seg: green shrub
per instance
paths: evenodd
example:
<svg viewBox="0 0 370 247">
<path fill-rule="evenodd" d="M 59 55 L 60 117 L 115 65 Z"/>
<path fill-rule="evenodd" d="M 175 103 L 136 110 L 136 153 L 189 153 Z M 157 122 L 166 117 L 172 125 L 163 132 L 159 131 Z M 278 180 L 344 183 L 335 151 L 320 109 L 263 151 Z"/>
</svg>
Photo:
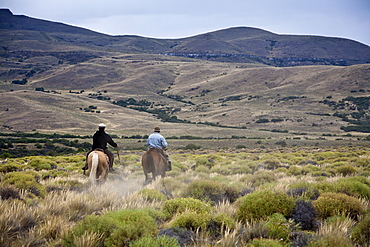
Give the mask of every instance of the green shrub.
<svg viewBox="0 0 370 247">
<path fill-rule="evenodd" d="M 187 212 L 183 213 L 176 216 L 175 216 L 174 220 L 170 222 L 170 227 L 179 227 L 195 231 L 199 228 L 204 229 L 206 229 L 209 224 L 211 220 L 211 215 L 208 213 Z"/>
<path fill-rule="evenodd" d="M 197 158 L 196 161 L 196 166 L 201 166 L 199 165 L 205 166 L 209 168 L 210 168 L 214 165 L 214 161 L 213 160 L 206 157 L 200 156 L 202 157 Z"/>
<path fill-rule="evenodd" d="M 24 172 L 16 172 L 8 173 L 4 176 L 3 180 L 4 184 L 11 184 L 21 190 L 26 190 L 32 193 L 37 196 L 42 198 L 46 195 L 46 191 L 43 185 L 41 185 L 38 181 L 40 177 L 41 176 L 37 173 L 32 171 L 28 171 Z"/>
<path fill-rule="evenodd" d="M 247 245 L 245 246 L 250 247 L 283 247 L 287 246 L 286 244 L 282 243 L 277 240 L 267 239 L 254 239 Z"/>
<path fill-rule="evenodd" d="M 52 169 L 56 167 L 56 162 L 53 161 L 49 159 L 38 157 L 31 157 L 31 161 L 27 164 L 32 167 L 36 170 L 48 170 Z"/>
<path fill-rule="evenodd" d="M 239 166 L 234 166 L 232 169 L 232 174 L 248 174 L 252 172 L 251 168 L 245 165 L 237 165 Z"/>
<path fill-rule="evenodd" d="M 360 177 L 359 179 L 349 178 L 344 178 L 346 179 L 342 179 L 335 182 L 328 182 L 326 181 L 317 183 L 312 185 L 315 188 L 321 193 L 329 192 L 338 193 L 344 193 L 353 196 L 368 199 L 370 198 L 370 187 L 366 184 L 360 182 Z"/>
<path fill-rule="evenodd" d="M 140 195 L 147 199 L 147 200 L 151 202 L 156 201 L 163 201 L 167 200 L 167 197 L 162 193 L 155 189 L 143 189 L 138 192 L 139 196 Z"/>
<path fill-rule="evenodd" d="M 269 183 L 277 181 L 277 179 L 272 171 L 258 171 L 253 174 L 248 174 L 247 178 L 246 176 L 245 182 L 249 182 L 250 183 L 255 187 L 257 187 L 262 185 L 266 183 Z"/>
<path fill-rule="evenodd" d="M 357 177 L 353 177 L 351 178 L 347 178 L 339 180 L 336 182 L 337 186 L 337 191 L 335 192 L 341 192 L 351 196 L 358 197 L 366 199 L 370 199 L 370 187 L 366 178 Z"/>
<path fill-rule="evenodd" d="M 303 170 L 302 168 L 295 165 L 290 166 L 288 169 L 288 173 L 286 174 L 296 176 L 301 175 L 303 174 Z"/>
<path fill-rule="evenodd" d="M 275 158 L 276 159 L 271 159 L 263 160 L 263 162 L 265 166 L 266 169 L 271 170 L 277 169 L 277 168 L 281 166 L 281 164 L 279 160 Z"/>
<path fill-rule="evenodd" d="M 199 213 L 209 213 L 211 208 L 211 206 L 207 203 L 205 203 L 197 199 L 191 198 L 179 198 L 175 199 L 167 200 L 164 204 L 163 208 L 163 212 L 164 216 L 168 219 L 172 218 L 176 213 L 182 213 L 186 211 L 189 211 Z"/>
<path fill-rule="evenodd" d="M 216 236 L 221 234 L 221 231 L 224 229 L 234 229 L 236 224 L 235 220 L 233 219 L 229 216 L 224 213 L 219 213 L 221 214 L 213 215 L 212 216 L 208 226 L 208 230 L 210 233 L 211 234 Z"/>
<path fill-rule="evenodd" d="M 194 171 L 198 174 L 201 173 L 209 174 L 210 172 L 209 168 L 203 165 L 200 165 L 196 167 Z"/>
<path fill-rule="evenodd" d="M 65 237 L 63 241 L 63 246 L 75 246 L 75 237 L 80 237 L 86 232 L 96 233 L 103 236 L 102 240 L 105 246 L 128 246 L 128 243 L 143 237 L 154 237 L 157 233 L 156 219 L 152 216 L 156 214 L 155 210 L 145 209 L 124 209 L 126 210 L 113 211 L 101 216 L 90 215 L 83 220 L 78 222 L 76 226 L 73 227 Z"/>
<path fill-rule="evenodd" d="M 191 197 L 203 201 L 210 203 L 216 203 L 224 200 L 225 196 L 225 191 L 222 185 L 222 184 L 219 183 L 215 181 L 207 180 L 196 180 L 190 184 L 185 192 L 185 196 L 187 197 Z"/>
<path fill-rule="evenodd" d="M 320 195 L 316 201 L 313 201 L 313 205 L 316 209 L 320 217 L 324 219 L 333 216 L 348 215 L 352 218 L 356 218 L 363 213 L 365 209 L 360 200 L 354 197 L 349 196 L 342 193 L 325 193 Z"/>
<path fill-rule="evenodd" d="M 228 166 L 224 165 L 215 165 L 217 166 L 213 166 L 210 170 L 211 173 L 216 173 L 227 176 L 228 174 L 229 176 L 232 172 L 232 168 Z"/>
<path fill-rule="evenodd" d="M 293 189 L 289 189 L 287 192 L 287 194 L 297 199 L 308 200 L 308 201 L 312 200 L 316 200 L 318 198 L 319 194 L 318 190 L 311 188 L 309 184 L 303 185 L 305 184 L 297 183 L 299 184 L 294 184 L 290 186 Z"/>
<path fill-rule="evenodd" d="M 278 239 L 284 242 L 289 242 L 290 231 L 291 225 L 287 219 L 282 215 L 278 213 L 276 213 L 268 217 L 268 221 L 266 223 L 266 228 L 268 231 L 268 236 L 275 239 Z"/>
<path fill-rule="evenodd" d="M 6 164 L 1 166 L 0 168 L 0 172 L 5 173 L 13 172 L 17 171 L 21 169 L 21 166 L 13 163 L 9 164 Z"/>
<path fill-rule="evenodd" d="M 357 225 L 353 228 L 352 232 L 351 237 L 355 243 L 356 242 L 360 246 L 370 246 L 370 214 L 368 213 L 364 218 L 359 221 Z"/>
<path fill-rule="evenodd" d="M 350 247 L 354 246 L 351 241 L 351 240 L 346 237 L 347 236 L 335 235 L 325 235 L 311 241 L 307 246 L 310 247 L 327 247 L 331 246 L 340 247 Z"/>
<path fill-rule="evenodd" d="M 156 247 L 180 247 L 180 245 L 177 240 L 178 239 L 174 238 L 164 235 L 154 238 L 146 237 L 141 238 L 130 243 L 129 247 L 141 247 L 145 246 Z"/>
<path fill-rule="evenodd" d="M 240 205 L 237 211 L 237 218 L 243 221 L 247 221 L 255 219 L 265 219 L 269 216 L 275 213 L 279 213 L 287 217 L 293 211 L 295 204 L 294 199 L 283 193 L 275 193 L 271 191 L 259 191 L 247 195 L 239 199 L 237 202 L 240 200 Z"/>
<path fill-rule="evenodd" d="M 358 172 L 358 171 L 355 167 L 348 165 L 343 165 L 338 167 L 337 166 L 336 171 L 337 173 L 343 176 L 347 176 L 352 175 Z"/>
</svg>

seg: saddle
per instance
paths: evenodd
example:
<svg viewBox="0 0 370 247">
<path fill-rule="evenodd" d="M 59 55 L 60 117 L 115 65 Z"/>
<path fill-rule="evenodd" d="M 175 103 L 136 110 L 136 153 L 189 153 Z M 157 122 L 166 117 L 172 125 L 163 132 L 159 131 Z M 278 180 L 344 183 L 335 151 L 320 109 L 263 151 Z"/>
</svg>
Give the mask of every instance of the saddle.
<svg viewBox="0 0 370 247">
<path fill-rule="evenodd" d="M 109 156 L 105 153 L 104 149 L 100 148 L 95 148 L 94 151 L 100 151 L 104 153 L 106 157 L 108 164 L 110 164 Z"/>
</svg>

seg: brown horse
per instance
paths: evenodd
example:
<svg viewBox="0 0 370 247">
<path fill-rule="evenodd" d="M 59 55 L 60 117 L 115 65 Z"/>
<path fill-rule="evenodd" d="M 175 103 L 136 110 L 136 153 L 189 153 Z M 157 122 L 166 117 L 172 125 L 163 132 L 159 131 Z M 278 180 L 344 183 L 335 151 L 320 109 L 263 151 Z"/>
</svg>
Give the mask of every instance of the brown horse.
<svg viewBox="0 0 370 247">
<path fill-rule="evenodd" d="M 145 182 L 149 182 L 150 180 L 149 176 L 147 175 L 152 172 L 152 179 L 155 180 L 157 176 L 161 175 L 160 176 L 163 178 L 165 177 L 167 171 L 171 170 L 170 166 L 167 163 L 157 149 L 153 148 L 151 148 L 143 154 L 141 162 L 143 167 L 143 169 L 145 176 Z"/>
<path fill-rule="evenodd" d="M 91 152 L 88 156 L 88 162 L 89 178 L 92 186 L 93 185 L 94 186 L 98 184 L 102 184 L 107 180 L 108 174 L 109 165 L 108 161 L 108 157 L 104 152 L 95 150 Z"/>
</svg>

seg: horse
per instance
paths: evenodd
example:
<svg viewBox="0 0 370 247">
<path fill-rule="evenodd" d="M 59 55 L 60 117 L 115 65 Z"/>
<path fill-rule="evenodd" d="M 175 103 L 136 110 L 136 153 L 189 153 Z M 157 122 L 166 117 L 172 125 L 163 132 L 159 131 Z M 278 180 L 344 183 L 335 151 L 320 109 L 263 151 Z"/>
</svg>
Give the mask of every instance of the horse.
<svg viewBox="0 0 370 247">
<path fill-rule="evenodd" d="M 88 156 L 88 164 L 89 178 L 92 186 L 94 186 L 98 184 L 103 184 L 107 180 L 109 167 L 108 157 L 103 151 L 93 150 Z"/>
<path fill-rule="evenodd" d="M 170 166 L 167 163 L 164 159 L 164 157 L 160 154 L 158 150 L 154 148 L 151 148 L 143 154 L 142 157 L 141 161 L 143 169 L 145 176 L 145 183 L 149 182 L 150 180 L 149 175 L 147 174 L 152 173 L 152 180 L 155 180 L 157 176 L 159 176 L 160 175 L 163 179 L 165 176 L 167 171 L 171 170 Z"/>
</svg>

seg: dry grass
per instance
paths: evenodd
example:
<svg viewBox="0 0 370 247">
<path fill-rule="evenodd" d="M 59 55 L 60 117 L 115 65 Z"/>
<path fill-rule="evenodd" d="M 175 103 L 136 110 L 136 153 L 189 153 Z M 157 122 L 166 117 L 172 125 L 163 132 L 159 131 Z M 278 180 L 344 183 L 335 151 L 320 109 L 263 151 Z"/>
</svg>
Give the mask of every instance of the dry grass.
<svg viewBox="0 0 370 247">
<path fill-rule="evenodd" d="M 325 141 L 316 139 L 326 133 L 341 135 L 340 127 L 347 124 L 336 117 L 324 115 L 313 115 L 307 113 L 333 114 L 334 110 L 320 102 L 328 96 L 337 101 L 348 96 L 350 91 L 364 88 L 366 80 L 364 72 L 369 65 L 359 65 L 346 67 L 318 66 L 279 68 L 265 66 L 229 64 L 196 60 L 190 61 L 173 60 L 153 55 L 130 55 L 120 55 L 118 60 L 107 56 L 77 65 L 61 65 L 53 68 L 53 73 L 38 74 L 28 85 L 22 86 L 6 84 L 1 92 L 0 103 L 4 110 L 1 114 L 2 123 L 17 131 L 29 131 L 33 129 L 48 133 L 58 133 L 90 134 L 98 122 L 106 122 L 110 133 L 120 136 L 142 135 L 149 134 L 155 125 L 161 125 L 166 136 L 180 136 L 189 135 L 205 137 L 220 137 L 245 136 L 251 138 L 272 138 L 273 143 L 278 139 L 288 139 L 289 145 L 295 145 L 294 135 L 268 132 L 259 130 L 287 130 L 291 133 L 307 132 L 306 136 L 301 137 L 301 146 L 305 138 L 314 140 L 311 145 L 317 142 L 324 145 Z M 173 114 L 180 118 L 195 122 L 208 122 L 237 127 L 245 127 L 245 129 L 221 128 L 204 125 L 164 123 L 151 114 L 113 105 L 108 101 L 89 98 L 88 94 L 99 93 L 114 100 L 133 98 L 139 100 L 144 99 L 172 109 L 182 109 Z M 184 103 L 156 94 L 162 89 L 166 95 L 181 95 L 183 101 L 192 101 L 194 105 Z M 260 118 L 282 118 L 285 122 L 260 124 L 254 122 Z M 91 105 L 96 106 L 101 113 L 87 113 L 80 109 Z M 47 90 L 54 90 L 62 94 L 47 93 L 35 91 L 35 87 L 43 87 Z M 222 100 L 232 96 L 240 96 L 241 100 Z M 289 96 L 304 97 L 293 100 L 280 100 Z M 325 137 L 329 143 L 336 142 L 334 137 Z M 82 94 L 69 93 L 69 90 L 76 91 L 85 90 Z M 102 74 L 115 76 L 111 78 L 101 78 Z M 270 140 L 264 140 L 262 145 L 269 145 Z M 230 144 L 219 145 L 214 143 L 222 149 Z M 353 141 L 357 139 L 344 138 L 344 140 Z M 200 141 L 200 146 L 207 146 Z M 357 96 L 368 96 L 363 93 Z"/>
<path fill-rule="evenodd" d="M 28 191 L 20 191 L 21 200 L 0 200 L 2 211 L 0 215 L 0 242 L 6 246 L 23 246 L 24 242 L 29 245 L 54 246 L 60 245 L 68 232 L 77 223 L 90 215 L 102 215 L 112 211 L 127 209 L 138 209 L 149 208 L 161 211 L 165 202 L 154 200 L 149 201 L 138 193 L 143 188 L 166 192 L 172 198 L 179 198 L 184 196 L 187 186 L 198 179 L 209 179 L 240 190 L 249 188 L 250 192 L 265 190 L 285 193 L 290 190 L 292 185 L 301 184 L 312 185 L 323 182 L 335 183 L 345 178 L 339 175 L 334 175 L 327 177 L 317 177 L 314 172 L 303 175 L 289 175 L 281 170 L 268 170 L 263 162 L 272 161 L 285 165 L 294 164 L 293 160 L 297 157 L 302 156 L 307 160 L 324 157 L 325 166 L 317 165 L 319 169 L 330 169 L 330 163 L 338 159 L 339 154 L 343 158 L 352 157 L 354 153 L 360 154 L 362 158 L 370 157 L 368 150 L 364 149 L 360 152 L 356 149 L 346 152 L 342 150 L 320 151 L 308 149 L 295 151 L 281 150 L 270 150 L 270 152 L 223 152 L 205 151 L 190 153 L 181 153 L 172 154 L 173 169 L 185 169 L 180 173 L 176 172 L 163 179 L 159 179 L 148 185 L 144 186 L 143 182 L 144 176 L 138 165 L 140 155 L 132 153 L 122 157 L 126 167 L 118 166 L 115 174 L 110 174 L 108 182 L 98 187 L 88 187 L 87 179 L 78 172 L 70 171 L 70 177 L 62 179 L 81 181 L 85 186 L 78 190 L 70 190 L 66 189 L 50 191 L 43 199 L 36 197 Z M 193 246 L 243 246 L 249 243 L 252 239 L 268 237 L 268 232 L 263 221 L 237 222 L 233 228 L 223 227 L 218 238 L 203 229 L 199 229 L 195 232 L 196 238 Z M 332 219 L 326 219 L 321 221 L 317 230 L 309 231 L 311 235 L 319 238 L 332 235 L 349 236 L 357 221 L 345 216 L 339 216 Z M 224 164 L 243 164 L 251 168 L 249 173 L 223 175 L 213 172 L 199 174 L 194 167 L 199 160 L 211 159 L 214 167 Z M 225 200 L 212 205 L 211 215 L 224 214 L 235 220 L 240 201 L 232 202 Z M 96 246 L 102 239 L 102 235 L 91 233 L 87 233 L 75 238 L 75 246 Z M 44 186 L 61 182 L 62 178 L 54 178 L 43 181 Z M 358 173 L 367 172 L 362 160 L 358 165 Z M 366 210 L 369 211 L 369 199 L 364 198 L 360 199 Z M 173 219 L 162 223 L 158 227 L 166 228 Z M 307 164 L 299 167 L 305 168 L 314 166 Z M 304 198 L 306 194 L 302 194 L 299 198 Z"/>
</svg>

